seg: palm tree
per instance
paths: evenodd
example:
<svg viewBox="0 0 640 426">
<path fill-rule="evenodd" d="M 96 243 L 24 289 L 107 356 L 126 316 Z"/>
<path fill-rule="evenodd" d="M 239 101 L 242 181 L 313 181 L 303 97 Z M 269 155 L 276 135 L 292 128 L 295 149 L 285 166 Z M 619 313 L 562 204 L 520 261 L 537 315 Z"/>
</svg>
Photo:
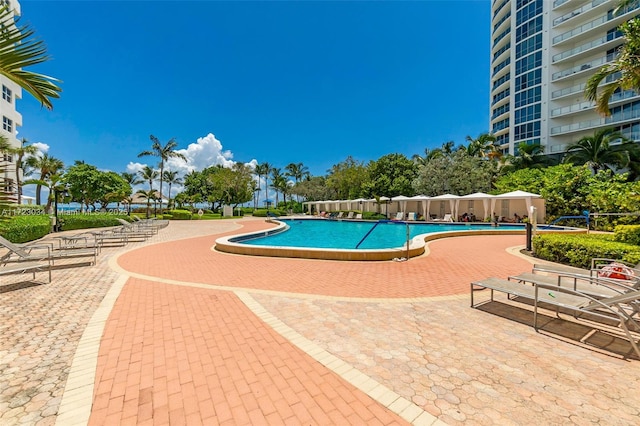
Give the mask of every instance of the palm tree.
<svg viewBox="0 0 640 426">
<path fill-rule="evenodd" d="M 0 9 L 0 21 L 3 25 L 0 34 L 0 74 L 12 81 L 32 95 L 41 105 L 50 110 L 53 108 L 52 99 L 60 97 L 61 88 L 56 83 L 60 81 L 49 76 L 25 70 L 25 68 L 43 63 L 49 60 L 44 42 L 35 38 L 35 31 L 27 26 L 19 26 L 20 18 L 14 19 L 12 10 L 5 6 Z"/>
<path fill-rule="evenodd" d="M 444 143 L 443 143 L 441 148 L 440 149 L 443 155 L 448 156 L 452 154 L 454 150 L 455 145 L 455 141 L 448 141 Z"/>
<path fill-rule="evenodd" d="M 135 193 L 140 195 L 144 201 L 145 199 L 147 203 L 146 216 L 147 219 L 150 218 L 150 211 L 151 201 L 156 199 L 154 191 L 151 190 L 147 191 L 143 190 L 139 190 Z"/>
<path fill-rule="evenodd" d="M 152 156 L 159 157 L 160 161 L 159 165 L 160 169 L 160 197 L 162 200 L 162 187 L 164 171 L 164 163 L 170 158 L 178 158 L 187 161 L 186 157 L 181 153 L 174 150 L 178 145 L 174 138 L 171 139 L 163 146 L 155 136 L 149 135 L 152 142 L 152 146 L 151 150 L 144 151 L 138 154 L 138 157 L 147 156 Z M 161 208 L 162 210 L 162 203 Z"/>
<path fill-rule="evenodd" d="M 39 170 L 40 175 L 38 180 L 45 181 L 51 176 L 58 173 L 64 169 L 64 163 L 58 159 L 45 153 L 41 156 L 35 156 L 29 157 L 26 161 L 27 164 L 35 169 Z M 43 185 L 40 183 L 36 183 L 36 204 L 41 205 L 41 190 Z"/>
<path fill-rule="evenodd" d="M 619 47 L 617 57 L 610 63 L 604 66 L 587 81 L 585 88 L 585 98 L 596 103 L 596 111 L 604 115 L 610 115 L 609 105 L 609 100 L 614 93 L 619 90 L 634 90 L 638 91 L 640 88 L 640 19 L 634 18 L 620 25 L 620 29 L 624 35 L 626 43 Z M 622 1 L 621 6 L 629 5 L 638 1 Z M 599 87 L 603 80 L 605 84 Z"/>
<path fill-rule="evenodd" d="M 580 165 L 587 164 L 592 170 L 594 174 L 603 169 L 611 169 L 611 166 L 616 167 L 626 167 L 629 163 L 630 156 L 629 152 L 638 150 L 637 145 L 633 142 L 626 138 L 619 132 L 612 128 L 596 130 L 593 136 L 585 136 L 567 148 L 567 152 L 564 161 Z M 611 146 L 611 143 L 618 140 L 622 142 L 618 145 Z"/>
<path fill-rule="evenodd" d="M 272 186 L 271 186 L 275 191 L 276 199 L 275 206 L 277 209 L 278 203 L 278 192 L 280 188 L 282 185 L 282 180 L 284 180 L 284 176 L 282 175 L 281 170 L 280 168 L 272 168 L 271 170 Z"/>
<path fill-rule="evenodd" d="M 176 171 L 165 171 L 163 176 L 163 180 L 168 183 L 169 187 L 169 191 L 168 202 L 167 207 L 168 205 L 168 209 L 171 209 L 171 188 L 173 184 L 180 184 L 184 183 L 182 178 L 178 176 L 178 172 Z"/>
<path fill-rule="evenodd" d="M 287 176 L 293 177 L 295 180 L 295 184 L 297 185 L 299 181 L 305 177 L 310 175 L 307 167 L 301 163 L 292 163 L 288 164 L 285 168 L 287 171 Z M 299 202 L 299 197 L 298 200 Z"/>
<path fill-rule="evenodd" d="M 271 170 L 271 164 L 265 162 L 256 166 L 255 172 L 258 177 L 258 198 L 260 198 L 260 179 L 263 175 L 265 178 L 264 189 L 265 193 L 264 197 L 269 199 L 269 192 L 267 189 L 267 179 Z"/>
<path fill-rule="evenodd" d="M 153 191 L 153 181 L 159 178 L 159 172 L 148 166 L 144 166 L 138 173 L 143 182 L 148 182 L 149 184 L 149 191 Z"/>
<path fill-rule="evenodd" d="M 37 147 L 30 145 L 26 145 L 28 142 L 26 138 L 23 138 L 20 143 L 20 147 L 10 147 L 6 152 L 15 156 L 15 178 L 17 189 L 17 203 L 21 204 L 22 191 L 21 176 L 20 170 L 24 169 L 24 157 L 31 155 L 31 156 L 35 155 L 38 151 Z"/>
<path fill-rule="evenodd" d="M 467 149 L 468 154 L 471 156 L 485 158 L 489 157 L 490 153 L 496 149 L 494 144 L 497 140 L 495 136 L 489 133 L 481 133 L 475 140 L 470 136 L 466 136 L 466 139 L 469 143 Z"/>
<path fill-rule="evenodd" d="M 440 148 L 432 148 L 434 149 L 424 148 L 424 157 L 418 154 L 414 154 L 411 159 L 419 166 L 423 166 L 427 164 L 431 160 L 440 157 L 444 154 Z"/>
</svg>

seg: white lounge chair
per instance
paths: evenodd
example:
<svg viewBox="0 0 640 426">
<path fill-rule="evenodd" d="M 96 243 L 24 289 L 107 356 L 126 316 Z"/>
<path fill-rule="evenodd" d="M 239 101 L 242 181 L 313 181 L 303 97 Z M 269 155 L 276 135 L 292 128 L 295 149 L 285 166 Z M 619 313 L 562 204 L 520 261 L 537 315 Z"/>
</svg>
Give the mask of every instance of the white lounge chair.
<svg viewBox="0 0 640 426">
<path fill-rule="evenodd" d="M 452 219 L 452 214 L 445 214 L 443 218 L 441 219 L 435 219 L 432 221 L 439 222 L 454 222 L 453 217 Z"/>
<path fill-rule="evenodd" d="M 393 220 L 404 220 L 404 212 L 397 212 L 396 215 Z"/>
<path fill-rule="evenodd" d="M 407 220 L 412 221 L 416 221 L 417 219 L 417 213 L 415 212 L 409 212 L 408 215 Z"/>
</svg>

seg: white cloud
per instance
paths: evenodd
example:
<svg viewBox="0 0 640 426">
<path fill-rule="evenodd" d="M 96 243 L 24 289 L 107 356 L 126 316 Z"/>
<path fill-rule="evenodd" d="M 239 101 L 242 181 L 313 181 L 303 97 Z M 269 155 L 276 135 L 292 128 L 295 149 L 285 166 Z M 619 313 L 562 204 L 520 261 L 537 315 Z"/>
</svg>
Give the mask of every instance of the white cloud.
<svg viewBox="0 0 640 426">
<path fill-rule="evenodd" d="M 186 149 L 179 149 L 175 151 L 185 156 L 186 161 L 179 158 L 170 158 L 165 162 L 164 169 L 178 172 L 179 176 L 183 177 L 187 174 L 193 171 L 200 171 L 208 167 L 219 165 L 230 168 L 236 163 L 233 159 L 233 153 L 229 150 L 224 150 L 221 142 L 210 132 L 208 135 L 198 138 L 196 142 L 188 145 Z M 131 162 L 126 166 L 126 171 L 132 173 L 136 173 L 148 164 L 135 162 Z M 184 188 L 179 185 L 174 185 L 171 192 L 173 197 Z M 258 162 L 254 159 L 245 164 L 254 169 Z M 134 189 L 144 188 L 143 184 Z M 154 163 L 153 167 L 158 168 L 158 164 Z M 151 160 L 153 157 L 147 157 Z"/>
<path fill-rule="evenodd" d="M 37 142 L 30 144 L 38 149 L 38 154 L 37 152 L 36 156 L 41 157 L 43 153 L 48 153 L 50 146 L 47 144 L 41 142 Z"/>
</svg>

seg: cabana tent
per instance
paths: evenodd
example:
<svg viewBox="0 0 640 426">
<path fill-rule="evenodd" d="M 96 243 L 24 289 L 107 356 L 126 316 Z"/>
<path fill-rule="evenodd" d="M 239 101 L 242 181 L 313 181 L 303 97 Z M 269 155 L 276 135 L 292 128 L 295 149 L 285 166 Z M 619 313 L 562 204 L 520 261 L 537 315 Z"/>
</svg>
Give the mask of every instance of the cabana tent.
<svg viewBox="0 0 640 426">
<path fill-rule="evenodd" d="M 422 209 L 422 216 L 426 219 L 424 220 L 428 220 L 428 210 L 430 202 L 430 197 L 423 195 L 418 195 L 410 198 L 415 201 L 416 201 L 421 205 Z"/>
<path fill-rule="evenodd" d="M 491 209 L 490 211 L 491 200 L 496 196 L 480 192 L 462 196 L 460 199 L 461 202 L 466 201 L 473 201 L 474 205 L 473 209 L 468 205 L 469 209 L 468 213 L 474 214 L 478 219 L 483 220 L 491 217 Z M 483 216 L 476 215 L 475 201 L 482 201 L 483 205 Z M 465 210 L 463 204 L 463 210 Z"/>
<path fill-rule="evenodd" d="M 436 201 L 449 201 L 449 211 L 454 221 L 457 221 L 457 216 L 458 218 L 457 212 L 459 199 L 462 197 L 456 195 L 450 194 L 443 194 L 430 199 L 431 202 Z M 442 213 L 446 213 L 447 209 L 445 207 Z M 429 216 L 424 216 L 428 221 L 430 218 Z M 427 213 L 430 213 L 429 208 Z"/>
<path fill-rule="evenodd" d="M 546 214 L 544 200 L 540 195 L 519 190 L 494 196 L 494 197 L 491 201 L 491 209 L 494 213 L 496 208 L 495 203 L 499 200 L 509 201 L 500 206 L 500 213 L 496 215 L 507 218 L 511 218 L 512 213 L 517 213 L 521 216 L 528 215 L 531 210 L 531 206 L 535 206 L 537 209 L 537 222 L 543 222 Z"/>
</svg>

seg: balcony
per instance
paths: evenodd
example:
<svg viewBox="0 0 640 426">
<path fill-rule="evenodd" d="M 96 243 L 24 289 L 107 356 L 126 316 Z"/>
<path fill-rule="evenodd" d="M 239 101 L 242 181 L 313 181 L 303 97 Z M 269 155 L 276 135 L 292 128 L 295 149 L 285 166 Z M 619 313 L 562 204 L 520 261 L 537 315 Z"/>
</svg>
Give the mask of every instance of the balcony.
<svg viewBox="0 0 640 426">
<path fill-rule="evenodd" d="M 563 126 L 559 126 L 551 128 L 551 135 L 567 134 L 608 125 L 633 120 L 640 118 L 640 110 L 634 110 L 604 118 L 599 118 Z"/>
<path fill-rule="evenodd" d="M 594 104 L 593 102 L 580 102 L 582 103 L 575 104 L 568 106 L 560 108 L 553 109 L 551 112 L 551 117 L 555 117 L 559 116 L 587 110 L 593 108 Z"/>
<path fill-rule="evenodd" d="M 607 56 L 600 58 L 594 60 L 571 68 L 557 72 L 552 75 L 552 81 L 557 81 L 563 78 L 576 74 L 587 71 L 605 64 L 611 62 L 616 56 L 616 54 L 608 54 Z"/>
<path fill-rule="evenodd" d="M 600 47 L 607 43 L 623 38 L 623 34 L 617 31 L 605 35 L 590 42 L 569 50 L 563 52 L 555 55 L 552 58 L 552 62 L 555 63 L 559 62 L 563 60 L 595 48 Z"/>
<path fill-rule="evenodd" d="M 559 25 L 567 21 L 596 7 L 602 4 L 607 2 L 607 0 L 593 0 L 592 2 L 572 11 L 557 18 L 553 22 L 554 27 Z"/>
<path fill-rule="evenodd" d="M 603 24 L 607 22 L 619 20 L 623 20 L 625 15 L 640 8 L 640 3 L 632 7 L 628 7 L 624 9 L 622 14 L 617 15 L 609 14 L 600 17 L 570 31 L 564 33 L 553 38 L 553 45 L 559 44 L 564 41 L 584 33 Z"/>
<path fill-rule="evenodd" d="M 554 9 L 559 7 L 568 2 L 570 0 L 555 0 L 553 4 L 553 7 Z"/>
</svg>

